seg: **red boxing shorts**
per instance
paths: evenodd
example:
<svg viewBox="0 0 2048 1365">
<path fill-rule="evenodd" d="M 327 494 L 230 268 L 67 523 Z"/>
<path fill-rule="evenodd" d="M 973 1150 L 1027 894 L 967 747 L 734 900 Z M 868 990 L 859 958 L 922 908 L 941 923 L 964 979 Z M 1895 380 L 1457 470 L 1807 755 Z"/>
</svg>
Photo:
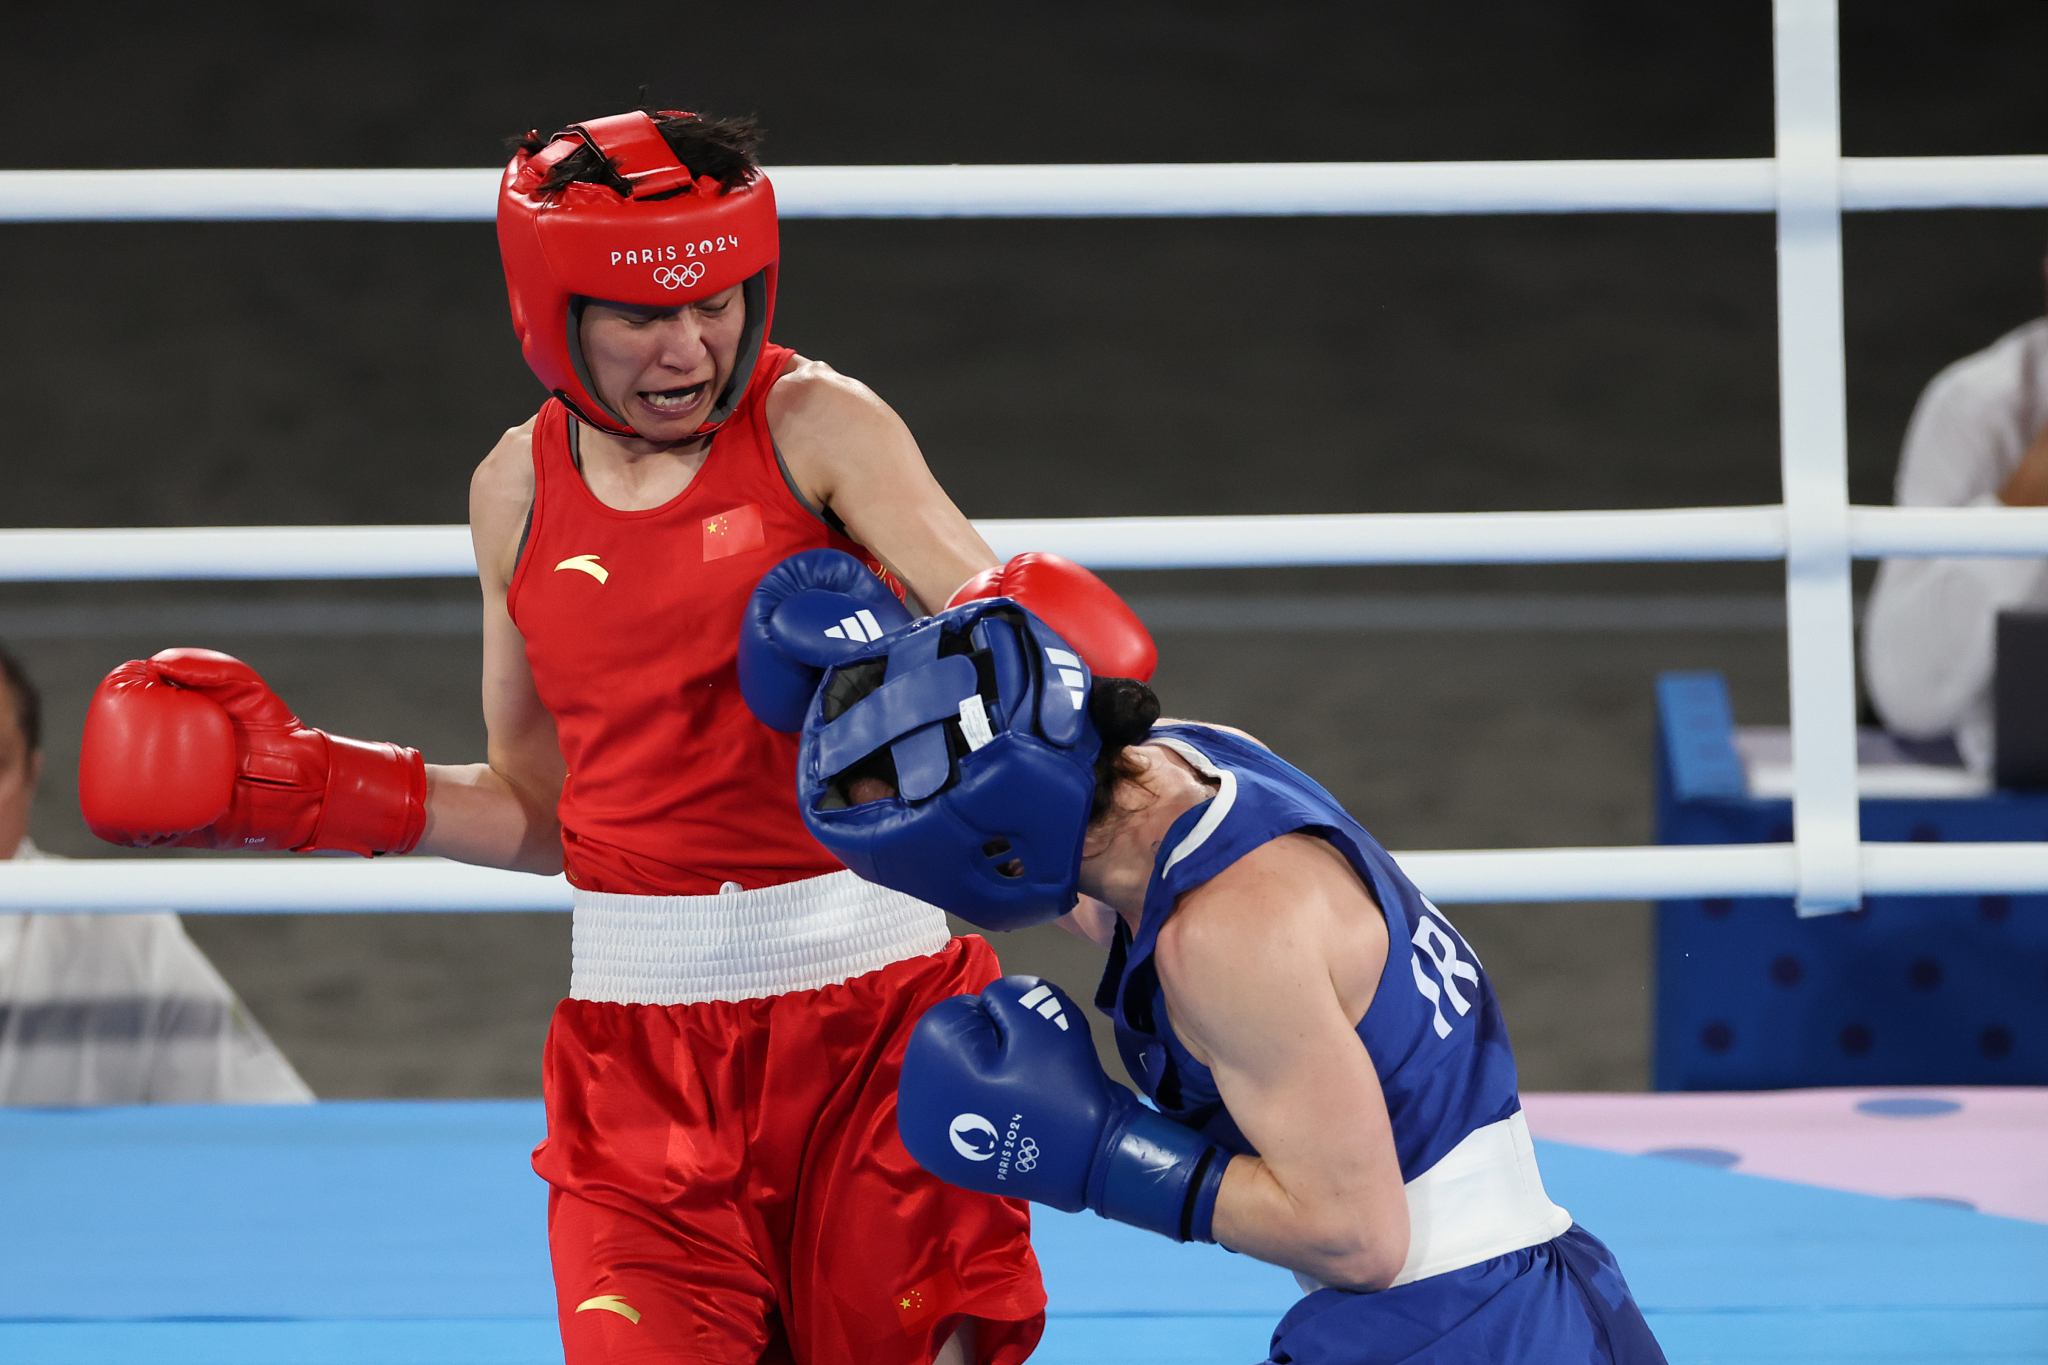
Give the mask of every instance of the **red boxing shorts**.
<svg viewBox="0 0 2048 1365">
<path fill-rule="evenodd" d="M 921 1170 L 901 1145 L 896 1126 L 896 1091 L 905 1042 L 924 1010 L 944 997 L 980 991 L 1000 974 L 994 953 L 980 937 L 963 937 L 933 955 L 913 957 L 834 985 L 751 1000 L 666 1006 L 563 1000 L 552 1019 L 544 1063 L 548 1137 L 535 1153 L 534 1168 L 550 1185 L 550 1238 L 567 1364 L 688 1361 L 724 1365 L 801 1361 L 808 1365 L 926 1365 L 966 1316 L 980 1319 L 976 1350 L 981 1365 L 1011 1365 L 1028 1357 L 1043 1330 L 1045 1297 L 1028 1237 L 1027 1204 L 954 1188 Z"/>
</svg>

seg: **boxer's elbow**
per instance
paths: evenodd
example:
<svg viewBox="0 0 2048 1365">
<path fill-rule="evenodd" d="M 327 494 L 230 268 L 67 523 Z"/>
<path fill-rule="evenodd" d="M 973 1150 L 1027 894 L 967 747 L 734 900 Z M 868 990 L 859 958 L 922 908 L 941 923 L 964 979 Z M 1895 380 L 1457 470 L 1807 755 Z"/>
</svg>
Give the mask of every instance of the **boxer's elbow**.
<svg viewBox="0 0 2048 1365">
<path fill-rule="evenodd" d="M 1407 1260 L 1409 1233 L 1406 1205 L 1383 1213 L 1348 1202 L 1333 1206 L 1301 1228 L 1304 1256 L 1299 1268 L 1330 1287 L 1357 1292 L 1375 1292 L 1391 1285 Z"/>
<path fill-rule="evenodd" d="M 1390 1287 L 1399 1273 L 1406 1258 L 1375 1253 L 1351 1258 L 1331 1267 L 1329 1275 L 1315 1277 L 1332 1287 L 1359 1293 L 1375 1293 Z"/>
<path fill-rule="evenodd" d="M 556 838 L 537 843 L 529 843 L 522 847 L 511 870 L 542 876 L 553 876 L 561 874 L 565 867 L 560 839 L 558 831 Z"/>
<path fill-rule="evenodd" d="M 1405 1262 L 1405 1248 L 1398 1250 L 1366 1240 L 1357 1246 L 1342 1249 L 1334 1248 L 1315 1258 L 1307 1273 L 1328 1287 L 1361 1293 L 1377 1292 L 1391 1286 Z"/>
</svg>

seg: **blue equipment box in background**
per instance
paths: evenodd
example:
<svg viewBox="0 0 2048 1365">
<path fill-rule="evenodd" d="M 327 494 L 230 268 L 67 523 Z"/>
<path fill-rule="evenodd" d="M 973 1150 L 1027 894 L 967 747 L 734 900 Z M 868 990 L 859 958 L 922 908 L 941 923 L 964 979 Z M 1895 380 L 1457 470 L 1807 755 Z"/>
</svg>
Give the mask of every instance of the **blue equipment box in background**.
<svg viewBox="0 0 2048 1365">
<path fill-rule="evenodd" d="M 1658 1090 L 1722 1090 L 1828 1086 L 2048 1084 L 2048 896 L 1869 897 L 1859 911 L 1801 920 L 1789 899 L 1673 899 L 1658 904 L 1654 1084 Z M 1783 843 L 1792 839 L 1791 800 L 1759 789 L 1757 763 L 1741 751 L 1724 680 L 1714 673 L 1669 673 L 1658 678 L 1659 729 L 1656 747 L 1656 839 L 1663 844 Z M 1865 768 L 1863 790 L 1923 786 L 1957 794 L 1862 799 L 1861 836 L 1866 842 L 2048 840 L 2048 792 L 1989 791 L 1968 796 L 1968 774 L 1899 764 Z M 1893 747 L 1879 732 L 1864 732 L 1860 747 L 1881 759 Z"/>
</svg>

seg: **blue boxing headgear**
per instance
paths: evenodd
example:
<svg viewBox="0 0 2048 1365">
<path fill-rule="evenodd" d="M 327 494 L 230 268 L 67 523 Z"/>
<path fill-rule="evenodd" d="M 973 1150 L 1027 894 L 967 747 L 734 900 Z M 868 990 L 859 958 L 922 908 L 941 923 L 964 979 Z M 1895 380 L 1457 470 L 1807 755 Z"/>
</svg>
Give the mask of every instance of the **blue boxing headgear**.
<svg viewBox="0 0 2048 1365">
<path fill-rule="evenodd" d="M 1077 902 L 1079 869 L 1095 788 L 1093 765 L 1102 745 L 1087 708 L 1093 678 L 1075 650 L 1035 616 L 1006 597 L 974 601 L 900 628 L 830 669 L 812 702 L 801 739 L 797 792 L 804 819 L 813 836 L 862 878 L 937 905 L 987 930 L 1008 931 L 1049 921 L 1071 910 Z M 895 794 L 852 804 L 846 787 L 859 776 L 883 777 Z"/>
</svg>

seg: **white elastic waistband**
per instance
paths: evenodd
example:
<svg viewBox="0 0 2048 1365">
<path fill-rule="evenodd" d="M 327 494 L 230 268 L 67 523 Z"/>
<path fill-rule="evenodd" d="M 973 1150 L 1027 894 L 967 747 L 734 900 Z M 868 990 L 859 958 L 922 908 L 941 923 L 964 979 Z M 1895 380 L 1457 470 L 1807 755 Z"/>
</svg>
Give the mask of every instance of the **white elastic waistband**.
<svg viewBox="0 0 2048 1365">
<path fill-rule="evenodd" d="M 706 896 L 658 897 L 575 891 L 570 996 L 594 1002 L 666 1005 L 755 999 L 832 985 L 903 960 L 941 951 L 951 935 L 939 909 L 843 871 L 778 886 Z"/>
<path fill-rule="evenodd" d="M 1543 1187 L 1525 1117 L 1521 1112 L 1471 1132 L 1428 1170 L 1405 1184 L 1410 1223 L 1410 1248 L 1405 1264 L 1390 1288 L 1452 1271 L 1551 1240 L 1572 1226 L 1571 1215 L 1549 1199 Z M 1305 1293 L 1326 1287 L 1312 1277 L 1295 1274 Z"/>
</svg>

